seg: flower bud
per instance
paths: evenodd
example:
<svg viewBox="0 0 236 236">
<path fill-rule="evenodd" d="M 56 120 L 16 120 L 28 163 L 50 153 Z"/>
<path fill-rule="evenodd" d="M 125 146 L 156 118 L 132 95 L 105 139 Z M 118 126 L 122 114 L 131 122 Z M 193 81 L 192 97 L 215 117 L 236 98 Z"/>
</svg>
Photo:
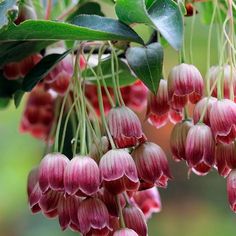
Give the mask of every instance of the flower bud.
<svg viewBox="0 0 236 236">
<path fill-rule="evenodd" d="M 69 162 L 69 160 L 65 155 L 58 153 L 50 153 L 52 154 L 47 154 L 42 160 L 39 167 L 39 185 L 43 193 L 47 192 L 50 189 L 57 191 L 63 191 L 64 189 L 64 180 L 63 182 L 64 176 L 64 172 L 66 167 Z"/>
<path fill-rule="evenodd" d="M 233 160 L 235 160 L 236 163 L 236 153 L 234 143 L 228 144 L 223 144 L 219 143 L 218 145 L 217 143 L 215 150 L 216 166 L 218 171 L 221 176 L 226 177 L 227 177 L 231 170 L 232 169 L 231 162 Z"/>
<path fill-rule="evenodd" d="M 109 225 L 109 214 L 107 209 L 104 203 L 100 200 L 96 198 L 87 198 L 81 202 L 79 207 L 78 210 L 78 219 L 81 233 L 84 235 L 99 235 L 104 236 L 108 235 L 109 231 L 111 231 L 111 229 Z"/>
<path fill-rule="evenodd" d="M 232 211 L 236 212 L 236 170 L 232 170 L 228 176 L 227 179 L 227 188 L 228 200 L 230 204 L 230 206 L 232 210 Z"/>
<path fill-rule="evenodd" d="M 212 106 L 217 100 L 216 98 L 212 97 L 204 97 L 195 105 L 193 113 L 193 118 L 194 124 L 197 124 L 199 121 L 203 112 L 205 111 L 204 118 L 203 116 L 203 121 L 206 125 L 210 126 L 210 115 L 212 107 Z"/>
<path fill-rule="evenodd" d="M 123 215 L 126 227 L 127 227 L 134 230 L 136 232 L 137 232 L 139 236 L 147 236 L 147 230 L 148 232 L 147 225 L 143 212 L 138 208 L 134 206 L 128 206 L 123 209 Z"/>
<path fill-rule="evenodd" d="M 145 190 L 141 191 L 137 191 L 133 196 L 133 200 L 142 211 L 146 219 L 150 218 L 153 212 L 154 213 L 160 212 L 162 207 L 161 200 L 158 190 L 156 187 L 152 187 L 152 188 Z"/>
<path fill-rule="evenodd" d="M 147 183 L 155 185 L 161 187 L 165 187 L 167 186 L 167 182 L 169 178 L 172 178 L 169 169 L 168 162 L 166 156 L 164 152 L 159 146 L 154 143 L 149 142 L 145 142 L 134 149 L 134 150 L 131 154 L 135 162 L 137 169 L 139 178 L 143 181 Z"/>
<path fill-rule="evenodd" d="M 184 64 L 185 63 L 178 65 L 173 68 L 172 69 L 168 77 L 168 93 L 170 101 L 171 107 L 175 109 L 180 109 L 182 108 L 186 105 L 187 101 L 188 96 L 190 101 L 190 102 L 195 104 L 199 101 L 202 96 L 203 92 L 203 79 L 200 73 L 194 65 Z"/>
<path fill-rule="evenodd" d="M 91 157 L 85 156 L 75 156 L 69 163 L 66 168 L 65 170 L 64 177 L 65 191 L 70 195 L 86 196 L 90 196 L 94 194 L 98 191 L 101 182 L 100 177 L 100 172 L 99 168 L 97 164 Z"/>
<path fill-rule="evenodd" d="M 181 123 L 176 124 L 172 130 L 170 140 L 170 144 L 171 150 L 173 157 L 174 160 L 177 161 L 186 160 L 185 148 L 187 136 L 190 129 L 193 125 L 191 121 L 186 120 Z"/>
<path fill-rule="evenodd" d="M 121 193 L 127 190 L 130 191 L 134 191 L 138 189 L 139 185 L 139 181 L 136 167 L 131 155 L 127 152 L 123 150 L 119 149 L 117 150 L 111 150 L 109 151 L 104 155 L 102 157 L 99 165 L 104 186 L 110 193 L 115 194 Z"/>
<path fill-rule="evenodd" d="M 112 235 L 115 236 L 138 236 L 138 234 L 133 230 L 128 228 L 124 228 L 122 229 L 121 229 L 117 231 L 114 231 L 116 232 Z"/>
<path fill-rule="evenodd" d="M 108 114 L 107 120 L 109 129 L 112 136 L 117 147 L 122 148 L 130 147 L 135 146 L 143 139 L 143 134 L 141 125 L 140 121 L 138 117 L 132 110 L 125 106 L 120 107 L 112 108 Z"/>
<path fill-rule="evenodd" d="M 215 160 L 215 144 L 211 130 L 208 126 L 202 123 L 203 124 L 198 124 L 191 127 L 188 133 L 186 141 L 186 145 L 185 149 L 186 159 L 189 166 L 193 171 L 195 173 L 198 175 L 206 175 L 214 164 Z"/>
<path fill-rule="evenodd" d="M 212 131 L 216 141 L 222 143 L 230 143 L 234 141 L 236 137 L 236 105 L 233 101 L 226 99 L 222 99 L 224 100 L 219 100 L 212 105 L 212 109 L 210 115 L 210 122 Z"/>
</svg>

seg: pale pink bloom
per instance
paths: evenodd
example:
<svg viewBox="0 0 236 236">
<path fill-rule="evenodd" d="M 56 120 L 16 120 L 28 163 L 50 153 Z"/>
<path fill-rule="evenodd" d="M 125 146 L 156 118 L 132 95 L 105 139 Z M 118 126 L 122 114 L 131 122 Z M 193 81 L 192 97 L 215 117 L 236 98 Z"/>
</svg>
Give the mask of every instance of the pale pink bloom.
<svg viewBox="0 0 236 236">
<path fill-rule="evenodd" d="M 117 150 L 111 150 L 109 151 L 104 155 L 102 157 L 99 165 L 104 186 L 108 191 L 114 194 L 117 194 L 126 191 L 126 190 L 131 191 L 137 190 L 139 186 L 139 181 L 136 167 L 133 159 L 131 155 L 127 152 L 123 150 L 119 149 Z"/>
<path fill-rule="evenodd" d="M 125 228 L 121 229 L 117 231 L 116 230 L 113 236 L 138 236 L 138 234 L 133 230 L 128 228 Z"/>
<path fill-rule="evenodd" d="M 65 192 L 71 195 L 86 196 L 90 196 L 96 193 L 99 189 L 101 182 L 100 176 L 100 172 L 99 168 L 97 164 L 91 157 L 87 156 L 75 156 L 69 163 L 65 169 L 64 178 Z"/>
<path fill-rule="evenodd" d="M 206 125 L 210 126 L 210 114 L 212 109 L 212 105 L 217 101 L 217 99 L 213 97 L 207 98 L 209 97 L 204 97 L 195 105 L 193 113 L 193 118 L 194 124 L 198 123 L 200 119 L 203 112 L 205 111 L 205 113 L 203 117 L 203 121 Z"/>
<path fill-rule="evenodd" d="M 138 117 L 132 110 L 125 106 L 120 107 L 112 108 L 108 114 L 107 119 L 109 129 L 112 136 L 117 147 L 119 148 L 123 148 L 135 146 L 141 141 L 143 140 L 143 133 L 141 123 Z"/>
<path fill-rule="evenodd" d="M 145 183 L 147 183 L 155 185 L 161 187 L 166 187 L 168 179 L 172 178 L 169 169 L 167 158 L 164 152 L 157 144 L 149 142 L 145 142 L 134 149 L 134 150 L 131 154 L 135 162 L 137 169 L 139 178 Z"/>
<path fill-rule="evenodd" d="M 139 236 L 147 236 L 148 229 L 144 214 L 143 213 L 138 207 L 129 205 L 130 206 L 125 207 L 122 212 L 123 212 L 124 222 L 125 220 L 125 226 L 133 230 L 138 233 Z"/>
<path fill-rule="evenodd" d="M 156 213 L 161 211 L 162 207 L 160 195 L 157 188 L 156 187 L 152 187 L 152 188 L 146 190 L 138 191 L 134 193 L 133 198 L 134 201 L 142 211 L 146 219 L 150 218 L 153 213 Z"/>
<path fill-rule="evenodd" d="M 210 122 L 212 131 L 216 141 L 222 143 L 230 143 L 234 141 L 236 137 L 236 104 L 232 101 L 228 99 L 222 99 L 224 100 L 219 100 L 212 105 L 212 109 L 210 115 Z"/>
<path fill-rule="evenodd" d="M 183 63 L 172 68 L 172 69 L 169 74 L 168 79 L 168 93 L 171 107 L 175 109 L 180 109 L 184 107 L 187 103 L 188 99 L 189 99 L 191 103 L 197 103 L 201 98 L 203 94 L 203 85 L 204 87 L 203 79 L 198 69 L 193 65 Z"/>
<path fill-rule="evenodd" d="M 96 198 L 87 198 L 80 203 L 78 210 L 78 218 L 80 230 L 83 235 L 91 235 L 104 236 L 108 235 L 111 230 L 112 230 L 109 225 L 109 213 L 104 203 L 100 200 Z"/>
<path fill-rule="evenodd" d="M 180 123 L 176 124 L 172 130 L 170 140 L 170 146 L 173 157 L 174 160 L 177 161 L 186 160 L 186 157 L 185 148 L 187 136 L 190 129 L 193 125 L 191 121 L 187 120 Z"/>
<path fill-rule="evenodd" d="M 198 175 L 205 175 L 209 172 L 211 168 L 215 163 L 215 144 L 212 133 L 211 129 L 206 125 L 202 123 L 203 124 L 198 124 L 191 127 L 188 133 L 186 141 L 185 152 L 187 162 L 191 170 Z"/>
<path fill-rule="evenodd" d="M 40 164 L 39 167 L 39 184 L 40 188 L 42 191 L 44 193 L 51 189 L 57 191 L 64 191 L 64 173 L 65 169 L 69 162 L 69 159 L 64 155 L 60 153 L 49 153 L 42 159 Z"/>
</svg>

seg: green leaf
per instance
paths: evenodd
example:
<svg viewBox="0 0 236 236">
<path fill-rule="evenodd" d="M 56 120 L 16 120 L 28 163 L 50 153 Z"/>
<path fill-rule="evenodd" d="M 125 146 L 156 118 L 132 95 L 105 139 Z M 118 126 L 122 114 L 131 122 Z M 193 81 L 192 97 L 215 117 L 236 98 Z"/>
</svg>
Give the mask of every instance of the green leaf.
<svg viewBox="0 0 236 236">
<path fill-rule="evenodd" d="M 85 3 L 80 6 L 80 4 L 78 4 L 78 9 L 71 14 L 67 19 L 68 22 L 69 20 L 69 22 L 75 17 L 81 14 L 95 15 L 104 16 L 103 11 L 102 13 L 101 8 L 99 4 L 94 2 L 89 2 Z"/>
<path fill-rule="evenodd" d="M 16 42 L 10 42 L 0 43 L 0 67 L 10 62 L 14 62 L 19 61 L 26 57 L 34 54 L 41 51 L 43 49 L 49 45 L 53 43 L 53 41 L 20 41 Z"/>
<path fill-rule="evenodd" d="M 130 66 L 135 73 L 139 79 L 141 79 L 144 83 L 149 89 L 149 90 L 155 94 L 157 93 L 159 85 L 159 83 L 162 78 L 163 56 L 163 50 L 162 46 L 158 43 L 153 43 L 144 48 L 138 47 L 132 47 L 127 50 L 126 55 L 127 60 Z"/>
<path fill-rule="evenodd" d="M 158 30 L 169 43 L 172 47 L 178 50 L 182 47 L 183 35 L 183 21 L 182 16 L 180 10 L 178 6 L 174 1 L 170 0 L 128 0 L 130 1 L 124 0 L 117 0 L 116 5 L 116 13 L 119 19 L 123 22 L 127 24 L 138 23 L 143 23 Z"/>
<path fill-rule="evenodd" d="M 20 80 L 7 80 L 4 76 L 1 70 L 0 73 L 0 98 L 12 98 L 12 97 L 15 92 L 16 91 L 21 87 L 21 83 Z"/>
<path fill-rule="evenodd" d="M 132 75 L 130 70 L 126 63 L 120 60 L 119 61 L 119 69 L 117 74 L 117 72 L 114 74 L 119 76 L 119 82 L 120 86 L 127 86 L 134 83 L 137 79 L 136 77 Z M 105 80 L 107 86 L 109 87 L 113 87 L 112 78 L 111 59 L 107 59 L 103 61 L 102 61 L 100 66 L 101 66 L 102 71 L 104 80 Z M 87 70 L 83 71 L 83 75 L 87 81 L 89 81 L 93 83 L 97 83 L 97 82 L 96 78 L 90 69 L 88 68 Z M 98 66 L 93 67 L 93 69 L 96 72 L 98 70 Z"/>
<path fill-rule="evenodd" d="M 16 1 L 17 0 L 1 0 L 0 3 L 0 28 L 1 28 L 9 23 L 9 19 L 10 15 L 17 12 Z"/>
<path fill-rule="evenodd" d="M 7 107 L 10 103 L 10 99 L 8 98 L 0 98 L 0 109 L 3 109 Z"/>
<path fill-rule="evenodd" d="M 55 67 L 57 63 L 67 56 L 70 51 L 71 50 L 67 50 L 65 53 L 61 54 L 51 54 L 45 57 L 37 64 L 35 66 L 28 74 L 24 77 L 22 85 L 22 90 L 26 92 L 28 92 L 32 90 L 40 80 L 41 80 Z"/>
<path fill-rule="evenodd" d="M 119 40 L 130 41 L 139 43 L 143 43 L 142 39 L 128 26 L 114 19 L 97 16 L 87 15 L 82 15 L 77 17 L 73 20 L 72 24 L 59 22 L 40 20 L 29 20 L 25 21 L 18 26 L 14 25 L 10 25 L 7 30 L 0 32 L 0 42 L 13 41 L 23 40 L 27 41 L 44 40 L 48 41 L 51 40 Z"/>
<path fill-rule="evenodd" d="M 17 90 L 14 95 L 14 103 L 16 108 L 18 108 L 25 93 L 25 92 L 21 90 Z"/>
</svg>

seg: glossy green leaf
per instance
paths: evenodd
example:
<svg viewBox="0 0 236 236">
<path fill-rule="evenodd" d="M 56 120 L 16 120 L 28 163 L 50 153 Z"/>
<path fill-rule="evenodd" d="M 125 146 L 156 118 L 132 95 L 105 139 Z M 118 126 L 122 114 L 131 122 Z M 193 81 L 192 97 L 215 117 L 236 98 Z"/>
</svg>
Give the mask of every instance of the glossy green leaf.
<svg viewBox="0 0 236 236">
<path fill-rule="evenodd" d="M 16 4 L 16 0 L 1 0 L 0 3 L 0 28 L 1 28 L 9 23 L 9 20 L 10 14 L 15 14 L 15 13 L 17 10 Z"/>
<path fill-rule="evenodd" d="M 34 54 L 41 51 L 43 49 L 49 45 L 53 43 L 53 41 L 20 41 L 16 42 L 10 42 L 0 43 L 0 67 L 10 62 L 14 62 L 19 61 L 26 57 Z"/>
<path fill-rule="evenodd" d="M 116 71 L 115 75 L 117 76 L 118 75 L 119 77 L 119 82 L 120 86 L 127 86 L 134 83 L 137 79 L 134 75 L 132 75 L 130 70 L 126 63 L 120 60 L 119 61 L 119 68 L 118 73 Z M 100 66 L 101 66 L 102 71 L 104 80 L 105 80 L 107 86 L 109 87 L 113 87 L 112 78 L 111 59 L 107 59 L 103 61 L 102 61 Z M 96 78 L 89 68 L 83 72 L 83 76 L 86 76 L 86 80 L 92 82 L 92 83 L 96 83 L 97 79 Z M 98 67 L 96 66 L 92 69 L 96 72 L 98 69 Z"/>
<path fill-rule="evenodd" d="M 123 22 L 127 24 L 138 23 L 143 23 L 148 25 L 158 30 L 169 43 L 172 47 L 178 50 L 182 47 L 183 35 L 183 22 L 181 13 L 178 5 L 174 1 L 170 0 L 128 0 L 130 1 L 124 0 L 117 0 L 116 5 L 116 13 L 119 19 Z"/>
<path fill-rule="evenodd" d="M 149 90 L 155 94 L 157 93 L 159 85 L 159 83 L 162 78 L 163 56 L 163 50 L 162 46 L 158 43 L 155 43 L 151 44 L 146 47 L 140 48 L 142 47 L 132 47 L 127 50 L 126 55 L 127 60 L 130 66 L 139 79 L 143 81 L 145 85 L 149 88 Z"/>
<path fill-rule="evenodd" d="M 29 20 L 25 21 L 18 26 L 14 25 L 9 26 L 7 30 L 0 32 L 0 42 L 13 41 L 23 40 L 27 41 L 42 40 L 50 41 L 48 40 L 118 40 L 131 41 L 139 43 L 143 43 L 142 39 L 128 26 L 114 19 L 97 16 L 87 15 L 77 16 L 73 21 L 72 24 L 59 22 L 40 20 Z"/>
<path fill-rule="evenodd" d="M 24 77 L 22 85 L 22 90 L 26 92 L 28 92 L 32 90 L 40 80 L 41 80 L 55 67 L 57 63 L 67 56 L 70 51 L 71 50 L 69 50 L 62 54 L 51 54 L 45 57 Z"/>
<path fill-rule="evenodd" d="M 98 3 L 94 2 L 87 2 L 85 3 L 80 6 L 80 4 L 78 4 L 78 9 L 71 14 L 67 19 L 68 22 L 69 20 L 69 22 L 75 17 L 82 14 L 95 15 L 104 16 L 103 12 L 101 11 L 101 7 Z"/>
</svg>

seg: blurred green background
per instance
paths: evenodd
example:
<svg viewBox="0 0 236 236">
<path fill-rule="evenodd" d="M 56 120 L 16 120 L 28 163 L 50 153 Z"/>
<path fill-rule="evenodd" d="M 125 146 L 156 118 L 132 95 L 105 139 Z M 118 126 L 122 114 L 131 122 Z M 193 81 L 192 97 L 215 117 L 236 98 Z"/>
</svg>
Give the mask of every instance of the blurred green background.
<svg viewBox="0 0 236 236">
<path fill-rule="evenodd" d="M 228 205 L 226 193 L 226 181 L 214 171 L 204 177 L 199 177 L 192 174 L 189 180 L 187 177 L 187 169 L 185 163 L 175 163 L 172 161 L 169 149 L 169 137 L 171 125 L 165 127 L 159 130 L 155 130 L 149 124 L 143 124 L 149 139 L 158 143 L 164 148 L 169 157 L 172 172 L 174 176 L 174 180 L 170 181 L 167 189 L 160 189 L 163 207 L 162 212 L 153 216 L 149 223 L 149 236 L 168 236 L 172 235 L 179 236 L 227 236 L 236 235 L 236 215 L 232 213 Z M 18 128 L 24 104 L 22 103 L 21 107 L 16 110 L 12 104 L 7 110 L 0 111 L 0 147 L 1 153 L 0 158 L 1 162 L 0 167 L 0 236 L 26 236 L 61 235 L 68 236 L 76 234 L 69 231 L 61 232 L 60 228 L 56 219 L 52 220 L 45 219 L 41 214 L 32 216 L 27 205 L 26 187 L 27 175 L 31 168 L 37 165 L 42 157 L 43 153 L 43 143 L 32 138 L 28 135 L 22 135 L 18 132 Z M 206 52 L 208 27 L 201 24 L 197 16 L 194 33 L 193 42 L 193 51 L 194 63 L 201 71 L 204 76 L 206 69 Z M 165 74 L 169 72 L 170 67 L 178 63 L 178 54 L 171 49 L 167 47 L 165 57 Z M 215 41 L 212 45 L 212 64 L 217 63 L 217 53 Z M 186 45 L 188 53 L 189 41 L 189 35 L 191 19 L 186 20 L 187 29 Z M 146 36 L 144 27 L 140 27 L 136 29 L 143 33 L 144 39 Z M 216 35 L 214 31 L 213 36 L 216 42 Z"/>
</svg>

